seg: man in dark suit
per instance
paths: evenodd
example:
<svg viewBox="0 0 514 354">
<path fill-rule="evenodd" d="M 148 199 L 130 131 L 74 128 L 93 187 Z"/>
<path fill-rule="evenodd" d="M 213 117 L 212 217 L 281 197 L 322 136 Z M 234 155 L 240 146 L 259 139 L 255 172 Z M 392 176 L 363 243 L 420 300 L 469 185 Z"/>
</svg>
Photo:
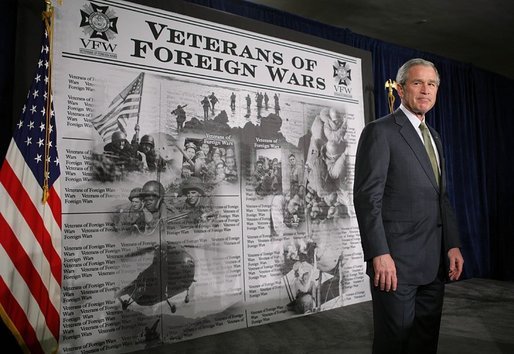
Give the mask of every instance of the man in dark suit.
<svg viewBox="0 0 514 354">
<path fill-rule="evenodd" d="M 425 115 L 434 105 L 440 80 L 437 70 L 432 63 L 421 59 L 411 59 L 400 68 L 397 75 L 397 90 L 402 103 L 396 111 L 367 125 L 362 132 L 357 150 L 354 186 L 354 203 L 360 230 L 365 261 L 367 261 L 367 273 L 370 277 L 373 306 L 374 330 L 373 353 L 436 353 L 443 301 L 445 280 L 459 280 L 463 265 L 456 218 L 446 194 L 445 169 L 441 140 L 436 131 L 424 125 Z"/>
</svg>

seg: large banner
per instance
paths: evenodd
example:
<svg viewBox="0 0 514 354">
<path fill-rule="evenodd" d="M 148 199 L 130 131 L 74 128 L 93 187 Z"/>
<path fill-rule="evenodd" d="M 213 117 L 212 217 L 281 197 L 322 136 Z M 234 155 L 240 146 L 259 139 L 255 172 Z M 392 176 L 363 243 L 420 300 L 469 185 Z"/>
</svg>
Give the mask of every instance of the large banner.
<svg viewBox="0 0 514 354">
<path fill-rule="evenodd" d="M 60 352 L 129 351 L 277 321 L 370 300 L 368 284 L 352 198 L 354 161 L 358 137 L 364 125 L 363 68 L 362 58 L 200 19 L 121 1 L 99 1 L 73 0 L 56 6 L 53 64 L 54 104 L 58 127 L 63 200 L 63 287 Z"/>
</svg>

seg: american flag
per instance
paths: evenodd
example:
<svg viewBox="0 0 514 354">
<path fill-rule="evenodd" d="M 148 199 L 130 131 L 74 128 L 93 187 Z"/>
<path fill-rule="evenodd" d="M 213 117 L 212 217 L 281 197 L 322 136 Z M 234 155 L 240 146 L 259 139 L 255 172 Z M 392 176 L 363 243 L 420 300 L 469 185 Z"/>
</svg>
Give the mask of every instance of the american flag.
<svg viewBox="0 0 514 354">
<path fill-rule="evenodd" d="M 140 73 L 126 88 L 115 97 L 109 106 L 106 114 L 100 115 L 93 118 L 91 122 L 95 128 L 102 137 L 104 141 L 109 141 L 113 132 L 120 130 L 126 134 L 127 134 L 126 129 L 128 123 L 128 119 L 133 118 L 137 118 L 139 114 L 144 77 L 144 73 Z"/>
<path fill-rule="evenodd" d="M 61 223 L 60 170 L 56 144 L 56 130 L 54 113 L 49 90 L 49 34 L 45 31 L 36 73 L 29 92 L 0 172 L 0 275 L 0 312 L 5 323 L 11 330 L 24 351 L 35 353 L 48 353 L 57 351 L 59 334 L 61 289 Z M 44 194 L 46 184 L 49 192 Z"/>
</svg>

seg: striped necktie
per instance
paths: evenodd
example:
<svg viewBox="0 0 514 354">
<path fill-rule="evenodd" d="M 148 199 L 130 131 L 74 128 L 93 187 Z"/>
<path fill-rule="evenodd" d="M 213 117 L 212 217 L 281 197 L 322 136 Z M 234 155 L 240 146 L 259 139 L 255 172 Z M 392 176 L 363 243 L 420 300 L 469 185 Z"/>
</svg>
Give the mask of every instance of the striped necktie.
<svg viewBox="0 0 514 354">
<path fill-rule="evenodd" d="M 440 176 L 439 169 L 434 148 L 432 144 L 428 128 L 424 122 L 420 122 L 422 123 L 419 126 L 420 130 L 421 130 L 425 148 L 428 154 L 431 164 L 435 177 L 438 187 L 440 183 Z"/>
</svg>

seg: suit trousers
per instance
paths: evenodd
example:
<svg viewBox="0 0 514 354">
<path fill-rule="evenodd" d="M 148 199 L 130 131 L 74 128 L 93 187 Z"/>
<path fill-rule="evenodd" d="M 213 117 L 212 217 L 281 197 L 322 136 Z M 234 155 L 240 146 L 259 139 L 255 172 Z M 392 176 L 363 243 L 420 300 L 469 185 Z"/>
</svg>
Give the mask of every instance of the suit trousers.
<svg viewBox="0 0 514 354">
<path fill-rule="evenodd" d="M 398 284 L 396 291 L 386 292 L 374 287 L 371 281 L 371 290 L 373 306 L 374 333 L 373 348 L 373 354 L 436 354 L 437 350 L 444 294 L 444 280 L 441 270 L 435 280 L 429 284 L 423 285 Z"/>
</svg>

